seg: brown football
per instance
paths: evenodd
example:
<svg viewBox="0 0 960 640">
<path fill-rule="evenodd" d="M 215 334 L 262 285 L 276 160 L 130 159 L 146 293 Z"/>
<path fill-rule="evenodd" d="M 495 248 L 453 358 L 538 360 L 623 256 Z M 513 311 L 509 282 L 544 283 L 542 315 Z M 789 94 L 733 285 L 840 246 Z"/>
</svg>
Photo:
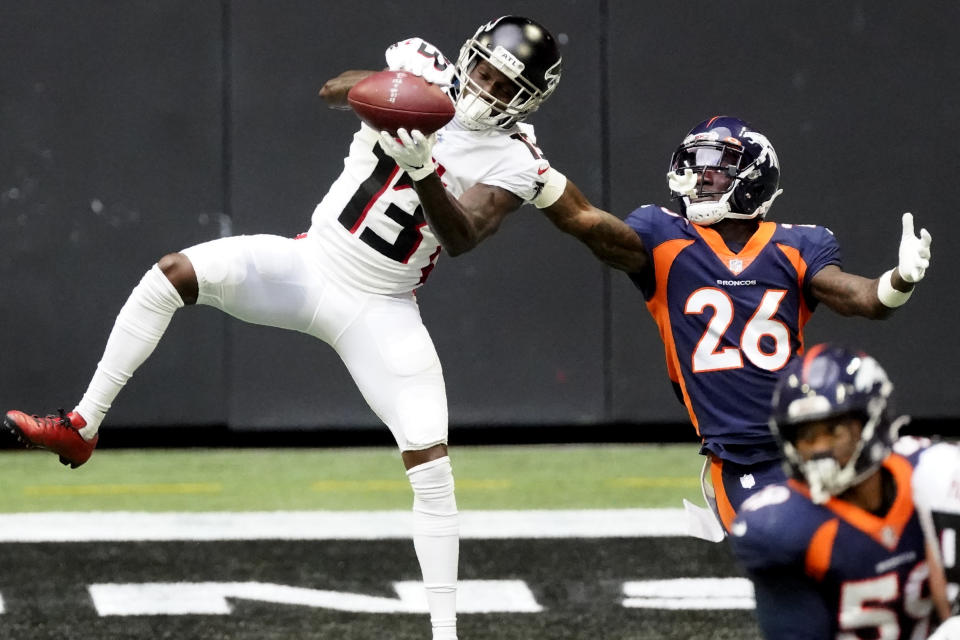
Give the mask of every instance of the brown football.
<svg viewBox="0 0 960 640">
<path fill-rule="evenodd" d="M 429 83 L 419 76 L 401 71 L 379 71 L 365 78 L 352 87 L 348 94 L 348 103 L 361 120 L 378 131 L 383 130 L 395 134 L 397 129 L 402 127 L 408 130 L 418 129 L 425 134 L 433 133 L 452 119 L 455 113 L 452 101 L 440 87 Z"/>
</svg>

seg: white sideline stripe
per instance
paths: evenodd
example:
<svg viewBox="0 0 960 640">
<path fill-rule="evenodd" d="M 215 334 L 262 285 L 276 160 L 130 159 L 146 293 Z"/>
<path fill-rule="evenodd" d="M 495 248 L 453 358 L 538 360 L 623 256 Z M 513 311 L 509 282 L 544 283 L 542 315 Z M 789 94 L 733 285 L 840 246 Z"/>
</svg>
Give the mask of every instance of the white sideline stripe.
<svg viewBox="0 0 960 640">
<path fill-rule="evenodd" d="M 233 610 L 228 598 L 366 613 L 429 613 L 427 597 L 422 581 L 393 582 L 398 597 L 394 598 L 355 593 L 331 591 L 260 582 L 192 583 L 92 584 L 87 588 L 99 616 L 160 615 L 229 615 Z M 458 582 L 457 613 L 537 613 L 543 610 L 525 582 L 518 580 L 464 580 Z"/>
<path fill-rule="evenodd" d="M 313 540 L 410 538 L 413 527 L 411 511 L 277 511 L 273 512 L 52 512 L 0 514 L 0 542 L 85 542 L 108 541 L 240 540 Z M 527 511 L 461 511 L 460 516 L 460 536 L 465 539 L 546 538 L 671 537 L 687 535 L 686 518 L 683 509 L 543 510 Z"/>
<path fill-rule="evenodd" d="M 755 609 L 754 587 L 748 578 L 687 578 L 626 582 L 623 586 L 624 599 L 622 605 L 627 608 L 668 609 L 675 610 L 704 610 Z"/>
</svg>

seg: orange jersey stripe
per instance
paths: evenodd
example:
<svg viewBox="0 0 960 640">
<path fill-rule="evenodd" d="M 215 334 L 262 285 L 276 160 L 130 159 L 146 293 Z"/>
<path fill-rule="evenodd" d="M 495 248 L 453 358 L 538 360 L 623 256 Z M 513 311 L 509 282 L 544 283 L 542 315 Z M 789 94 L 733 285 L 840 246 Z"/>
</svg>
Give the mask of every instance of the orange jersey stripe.
<svg viewBox="0 0 960 640">
<path fill-rule="evenodd" d="M 737 253 L 732 252 L 727 246 L 718 232 L 710 228 L 692 224 L 693 229 L 699 234 L 717 257 L 729 270 L 736 275 L 747 268 L 769 242 L 776 230 L 777 226 L 774 222 L 763 222 L 744 247 Z M 739 261 L 741 271 L 735 271 L 730 267 L 733 260 Z"/>
<path fill-rule="evenodd" d="M 656 281 L 654 294 L 646 304 L 649 311 L 657 325 L 665 348 L 666 365 L 670 379 L 680 385 L 684 402 L 693 425 L 698 435 L 700 434 L 697 419 L 692 407 L 680 369 L 679 361 L 672 331 L 667 298 L 667 283 L 670 269 L 678 254 L 695 242 L 690 239 L 674 239 L 657 246 L 652 252 Z"/>
<path fill-rule="evenodd" d="M 722 461 L 715 456 L 711 456 L 711 465 L 710 469 L 711 479 L 715 494 L 718 512 L 725 529 L 729 532 L 736 517 L 736 513 L 725 491 L 722 479 Z"/>
<path fill-rule="evenodd" d="M 820 581 L 829 569 L 834 541 L 837 534 L 839 523 L 838 519 L 834 518 L 822 524 L 813 535 L 808 546 L 805 561 L 807 574 Z"/>
<path fill-rule="evenodd" d="M 807 266 L 800 253 L 796 248 L 783 244 L 779 243 L 776 245 L 787 258 L 796 271 L 799 294 L 799 309 L 797 337 L 800 344 L 798 349 L 798 353 L 802 354 L 804 350 L 803 329 L 805 325 L 810 319 L 812 312 L 806 303 L 806 299 L 802 292 L 806 274 Z"/>
</svg>

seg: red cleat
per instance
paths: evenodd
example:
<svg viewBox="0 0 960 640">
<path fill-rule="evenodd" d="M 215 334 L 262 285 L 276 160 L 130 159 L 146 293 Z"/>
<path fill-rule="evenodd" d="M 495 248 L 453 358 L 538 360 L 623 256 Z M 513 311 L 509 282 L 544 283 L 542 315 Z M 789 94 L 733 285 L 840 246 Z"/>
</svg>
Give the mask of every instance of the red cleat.
<svg viewBox="0 0 960 640">
<path fill-rule="evenodd" d="M 59 455 L 60 462 L 76 469 L 90 458 L 98 441 L 98 435 L 88 442 L 79 434 L 79 429 L 87 425 L 85 420 L 76 412 L 64 413 L 61 408 L 58 415 L 50 415 L 43 417 L 28 414 L 15 410 L 7 412 L 3 421 L 3 427 L 8 430 L 23 444 L 29 448 L 41 448 L 49 450 Z"/>
</svg>

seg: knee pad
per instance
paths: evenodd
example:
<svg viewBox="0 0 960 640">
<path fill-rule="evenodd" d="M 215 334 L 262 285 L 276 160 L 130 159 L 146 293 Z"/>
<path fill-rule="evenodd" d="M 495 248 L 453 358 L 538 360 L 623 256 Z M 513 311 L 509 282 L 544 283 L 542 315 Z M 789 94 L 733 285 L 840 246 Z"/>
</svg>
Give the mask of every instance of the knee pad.
<svg viewBox="0 0 960 640">
<path fill-rule="evenodd" d="M 448 535 L 457 533 L 456 516 L 458 512 L 454 493 L 455 487 L 449 456 L 443 457 L 411 468 L 407 472 L 414 494 L 413 511 L 422 521 L 422 526 L 433 535 Z"/>
</svg>

